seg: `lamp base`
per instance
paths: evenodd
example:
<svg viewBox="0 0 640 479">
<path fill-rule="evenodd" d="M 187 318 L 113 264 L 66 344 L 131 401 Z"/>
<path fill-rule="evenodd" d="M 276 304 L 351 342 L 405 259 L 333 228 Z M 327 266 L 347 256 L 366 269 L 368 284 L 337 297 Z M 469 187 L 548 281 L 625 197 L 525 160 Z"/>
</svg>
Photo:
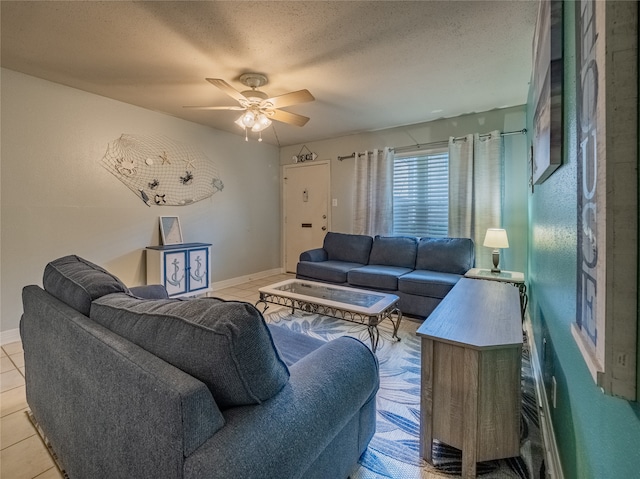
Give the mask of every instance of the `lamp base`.
<svg viewBox="0 0 640 479">
<path fill-rule="evenodd" d="M 491 268 L 491 272 L 494 273 L 499 273 L 502 271 L 498 268 L 499 260 L 499 250 L 495 249 L 492 254 L 493 266 L 493 268 Z"/>
</svg>

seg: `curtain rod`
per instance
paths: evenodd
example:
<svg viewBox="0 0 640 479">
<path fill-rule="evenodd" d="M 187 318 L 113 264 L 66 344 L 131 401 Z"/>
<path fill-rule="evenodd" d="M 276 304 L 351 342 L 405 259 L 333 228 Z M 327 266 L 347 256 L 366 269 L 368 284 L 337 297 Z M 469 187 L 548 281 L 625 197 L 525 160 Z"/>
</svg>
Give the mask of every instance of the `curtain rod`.
<svg viewBox="0 0 640 479">
<path fill-rule="evenodd" d="M 431 147 L 448 145 L 449 140 L 441 140 L 439 141 L 431 142 L 423 144 L 418 144 L 391 148 L 395 151 L 412 150 L 417 150 Z M 526 134 L 527 130 L 525 127 L 524 129 L 520 130 L 505 132 L 501 133 L 501 136 L 509 136 L 519 134 Z M 355 158 L 355 153 L 344 156 L 338 156 L 337 158 L 340 162 L 346 159 Z M 490 132 L 486 134 L 480 134 L 479 137 L 482 138 L 490 136 Z M 454 137 L 453 141 L 465 139 L 467 137 Z M 367 152 L 370 154 L 372 152 Z"/>
</svg>

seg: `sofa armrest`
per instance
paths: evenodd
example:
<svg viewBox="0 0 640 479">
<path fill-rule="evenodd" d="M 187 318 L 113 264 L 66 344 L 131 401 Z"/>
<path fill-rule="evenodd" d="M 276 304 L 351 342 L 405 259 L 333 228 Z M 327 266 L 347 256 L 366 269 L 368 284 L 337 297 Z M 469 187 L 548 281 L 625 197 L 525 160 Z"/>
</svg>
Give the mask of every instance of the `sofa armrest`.
<svg viewBox="0 0 640 479">
<path fill-rule="evenodd" d="M 322 248 L 311 249 L 300 254 L 299 260 L 302 261 L 319 262 L 328 260 L 328 255 L 327 251 Z"/>
<path fill-rule="evenodd" d="M 323 451 L 345 428 L 353 427 L 354 445 L 345 450 L 336 451 L 335 461 L 348 461 L 351 468 L 375 431 L 375 395 L 379 386 L 378 360 L 365 345 L 353 338 L 342 337 L 325 344 L 290 366 L 290 381 L 276 396 L 260 405 L 229 409 L 224 412 L 226 425 L 185 461 L 185 479 L 201 477 L 216 478 L 243 477 L 259 478 L 290 477 L 305 477 L 305 473 Z M 364 418 L 359 415 L 363 409 L 369 413 Z M 362 433 L 363 428 L 370 433 Z"/>
<path fill-rule="evenodd" d="M 128 288 L 134 296 L 145 299 L 168 299 L 169 297 L 165 287 L 159 284 L 152 285 L 145 285 Z"/>
</svg>

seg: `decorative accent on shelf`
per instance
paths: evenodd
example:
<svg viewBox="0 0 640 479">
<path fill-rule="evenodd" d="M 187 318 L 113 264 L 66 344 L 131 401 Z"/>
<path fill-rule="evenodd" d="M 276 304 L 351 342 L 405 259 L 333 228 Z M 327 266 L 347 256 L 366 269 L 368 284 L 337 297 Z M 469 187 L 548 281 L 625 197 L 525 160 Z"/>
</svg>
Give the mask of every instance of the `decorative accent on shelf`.
<svg viewBox="0 0 640 479">
<path fill-rule="evenodd" d="M 101 162 L 102 166 L 108 170 L 130 189 L 148 206 L 183 206 L 205 199 L 222 190 L 224 186 L 219 176 L 216 165 L 197 149 L 162 136 L 150 136 L 123 134 L 109 145 Z"/>
<path fill-rule="evenodd" d="M 311 151 L 306 145 L 303 145 L 299 153 L 298 154 L 293 156 L 292 158 L 294 162 L 295 163 L 315 160 L 317 158 L 317 154 L 312 152 Z M 309 153 L 306 153 L 302 154 L 305 149 Z"/>
<path fill-rule="evenodd" d="M 161 236 L 162 238 L 162 244 L 164 245 L 183 244 L 183 238 L 179 220 L 179 217 L 175 216 L 159 216 Z"/>
<path fill-rule="evenodd" d="M 500 254 L 499 249 L 504 248 L 508 248 L 509 246 L 506 230 L 495 228 L 489 228 L 487 230 L 483 245 L 487 247 L 493 248 L 492 258 L 493 262 L 493 268 L 491 268 L 491 273 L 500 273 L 500 269 L 498 268 L 499 262 L 499 256 Z"/>
</svg>

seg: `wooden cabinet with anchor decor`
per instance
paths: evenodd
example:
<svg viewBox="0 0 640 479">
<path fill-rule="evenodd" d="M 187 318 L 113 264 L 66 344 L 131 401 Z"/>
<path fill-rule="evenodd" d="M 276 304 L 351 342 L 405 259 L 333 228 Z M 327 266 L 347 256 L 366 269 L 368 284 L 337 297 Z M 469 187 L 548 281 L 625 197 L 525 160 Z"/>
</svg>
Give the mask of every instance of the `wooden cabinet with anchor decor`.
<svg viewBox="0 0 640 479">
<path fill-rule="evenodd" d="M 193 296 L 200 295 L 212 291 L 210 276 L 210 254 L 211 244 L 203 243 L 185 243 L 173 245 L 147 247 L 147 284 L 160 284 L 164 285 L 170 297 Z"/>
</svg>

